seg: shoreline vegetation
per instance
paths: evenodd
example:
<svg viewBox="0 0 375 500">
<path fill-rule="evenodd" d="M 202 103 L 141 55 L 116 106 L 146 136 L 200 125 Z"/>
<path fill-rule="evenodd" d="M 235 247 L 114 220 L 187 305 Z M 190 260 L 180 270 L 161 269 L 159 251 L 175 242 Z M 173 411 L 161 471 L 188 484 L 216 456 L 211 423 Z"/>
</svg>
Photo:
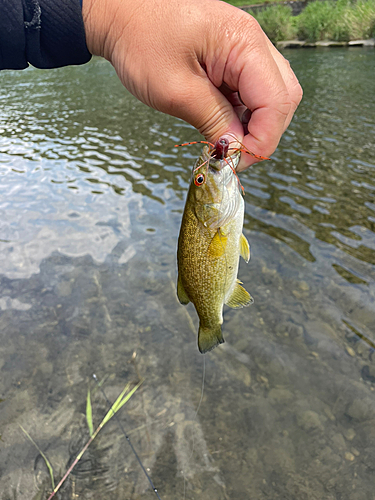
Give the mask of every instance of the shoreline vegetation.
<svg viewBox="0 0 375 500">
<path fill-rule="evenodd" d="M 375 0 L 318 0 L 309 2 L 303 10 L 297 15 L 293 15 L 292 7 L 284 2 L 276 3 L 265 7 L 257 5 L 257 10 L 254 5 L 242 6 L 242 8 L 253 15 L 271 41 L 280 48 L 341 46 L 375 46 Z M 239 6 L 239 0 L 230 0 L 229 3 Z"/>
</svg>

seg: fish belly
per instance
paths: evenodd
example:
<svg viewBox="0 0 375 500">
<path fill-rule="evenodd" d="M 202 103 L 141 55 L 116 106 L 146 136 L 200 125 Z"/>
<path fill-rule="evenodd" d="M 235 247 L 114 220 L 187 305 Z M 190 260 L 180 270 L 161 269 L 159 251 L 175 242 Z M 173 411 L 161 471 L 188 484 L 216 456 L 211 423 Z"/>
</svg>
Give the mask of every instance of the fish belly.
<svg viewBox="0 0 375 500">
<path fill-rule="evenodd" d="M 223 323 L 222 310 L 226 299 L 235 286 L 238 269 L 239 255 L 239 247 L 238 243 L 241 232 L 238 234 L 238 224 L 228 224 L 223 230 L 228 236 L 225 250 L 222 255 L 216 258 L 209 258 L 209 247 L 216 232 L 205 228 L 196 218 L 196 223 L 187 225 L 181 228 L 178 253 L 178 269 L 181 282 L 188 297 L 195 307 L 202 323 L 206 326 Z"/>
<path fill-rule="evenodd" d="M 186 297 L 194 304 L 200 321 L 198 337 L 198 347 L 201 352 L 207 352 L 224 341 L 221 331 L 221 325 L 223 321 L 223 307 L 235 288 L 239 263 L 240 238 L 242 233 L 243 216 L 241 212 L 222 228 L 212 229 L 205 227 L 198 219 L 195 214 L 194 207 L 187 202 L 184 213 L 179 236 L 177 257 L 178 261 L 179 284 L 183 290 L 185 300 L 181 303 L 187 303 Z M 217 232 L 222 236 L 223 245 L 221 253 L 220 249 L 221 239 L 213 252 L 210 246 Z"/>
</svg>

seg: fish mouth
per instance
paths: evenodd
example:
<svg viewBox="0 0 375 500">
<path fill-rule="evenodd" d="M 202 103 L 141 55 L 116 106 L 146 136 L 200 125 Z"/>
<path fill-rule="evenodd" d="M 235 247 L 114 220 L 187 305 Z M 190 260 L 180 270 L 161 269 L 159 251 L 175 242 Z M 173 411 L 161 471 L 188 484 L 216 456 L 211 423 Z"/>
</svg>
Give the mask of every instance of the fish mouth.
<svg viewBox="0 0 375 500">
<path fill-rule="evenodd" d="M 234 171 L 235 171 L 239 162 L 240 156 L 240 151 L 237 151 L 232 155 L 220 160 L 213 159 L 208 156 L 207 155 L 207 160 L 209 160 L 209 166 L 214 170 L 219 172 L 224 168 L 228 166 Z"/>
<path fill-rule="evenodd" d="M 238 165 L 240 158 L 241 152 L 237 150 L 231 155 L 223 159 L 219 160 L 212 157 L 211 154 L 212 150 L 209 149 L 208 146 L 204 146 L 202 153 L 200 157 L 194 167 L 193 172 L 194 172 L 204 164 L 208 164 L 210 168 L 214 171 L 219 172 L 228 166 L 233 171 L 235 171 Z"/>
</svg>

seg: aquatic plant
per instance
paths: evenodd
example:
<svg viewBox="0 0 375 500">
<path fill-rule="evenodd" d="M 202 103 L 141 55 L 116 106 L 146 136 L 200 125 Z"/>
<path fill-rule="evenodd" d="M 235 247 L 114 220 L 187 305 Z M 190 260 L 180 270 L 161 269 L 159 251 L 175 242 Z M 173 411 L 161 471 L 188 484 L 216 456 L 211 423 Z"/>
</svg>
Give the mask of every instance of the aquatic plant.
<svg viewBox="0 0 375 500">
<path fill-rule="evenodd" d="M 90 437 L 86 444 L 78 454 L 56 487 L 55 482 L 53 467 L 46 456 L 29 434 L 22 426 L 20 426 L 22 430 L 28 438 L 38 450 L 45 462 L 49 472 L 53 491 L 47 499 L 51 500 L 59 490 L 90 445 L 104 426 L 124 405 L 131 397 L 143 382 L 142 379 L 137 385 L 130 390 L 130 384 L 128 383 L 108 411 L 94 432 L 93 418 L 92 416 L 91 393 L 89 388 L 86 400 L 86 420 L 88 425 Z M 99 388 L 101 383 L 97 382 Z"/>
<path fill-rule="evenodd" d="M 20 425 L 21 430 L 23 431 L 26 436 L 36 448 L 42 457 L 45 462 L 46 465 L 49 472 L 50 477 L 53 490 L 54 488 L 55 490 L 55 484 L 53 468 L 47 457 L 32 438 L 29 433 L 25 430 L 23 426 Z"/>
</svg>

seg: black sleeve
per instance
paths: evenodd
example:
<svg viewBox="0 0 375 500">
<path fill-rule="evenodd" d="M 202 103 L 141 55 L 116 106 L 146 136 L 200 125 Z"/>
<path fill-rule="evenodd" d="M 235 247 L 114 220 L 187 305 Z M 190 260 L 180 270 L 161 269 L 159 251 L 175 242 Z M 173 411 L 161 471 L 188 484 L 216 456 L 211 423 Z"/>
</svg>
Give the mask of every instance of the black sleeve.
<svg viewBox="0 0 375 500">
<path fill-rule="evenodd" d="M 38 68 L 54 68 L 69 65 L 83 64 L 89 61 L 91 57 L 86 45 L 81 5 L 81 0 L 0 0 L 0 69 L 24 69 L 30 64 Z"/>
</svg>

